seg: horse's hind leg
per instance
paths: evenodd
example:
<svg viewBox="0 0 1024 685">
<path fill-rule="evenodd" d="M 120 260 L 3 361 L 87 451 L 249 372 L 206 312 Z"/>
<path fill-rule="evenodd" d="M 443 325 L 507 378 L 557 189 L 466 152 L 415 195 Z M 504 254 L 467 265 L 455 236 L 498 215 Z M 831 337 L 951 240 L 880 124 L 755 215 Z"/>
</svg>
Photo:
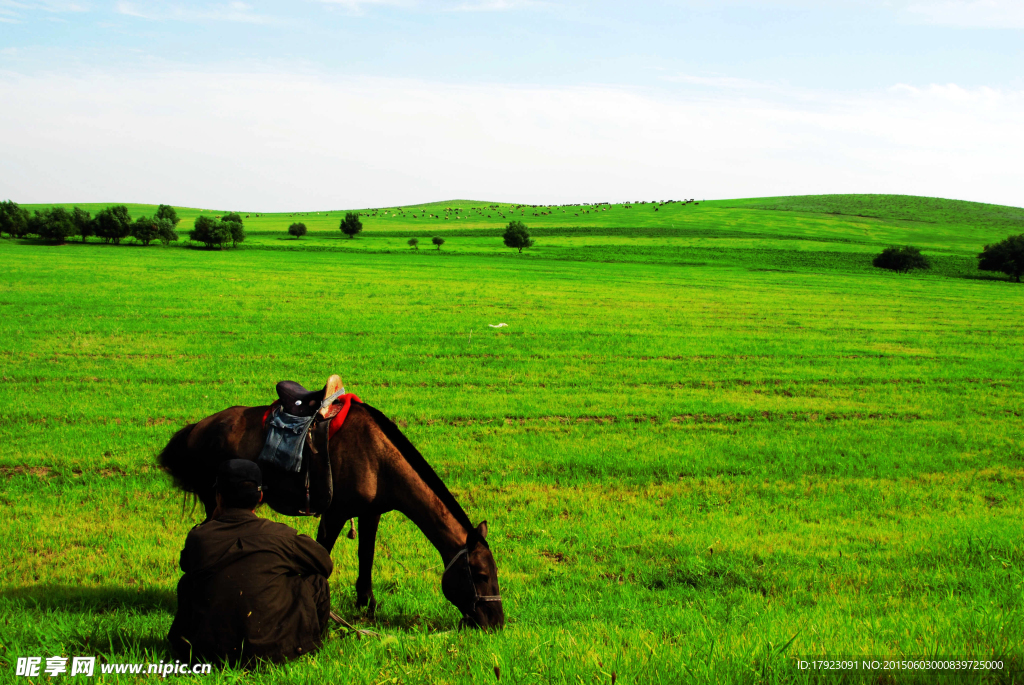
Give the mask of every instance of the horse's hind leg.
<svg viewBox="0 0 1024 685">
<path fill-rule="evenodd" d="M 377 604 L 372 589 L 372 572 L 375 543 L 380 518 L 380 514 L 366 514 L 359 517 L 358 553 L 359 565 L 358 577 L 356 582 L 357 600 L 357 607 L 366 607 L 372 617 Z"/>
</svg>

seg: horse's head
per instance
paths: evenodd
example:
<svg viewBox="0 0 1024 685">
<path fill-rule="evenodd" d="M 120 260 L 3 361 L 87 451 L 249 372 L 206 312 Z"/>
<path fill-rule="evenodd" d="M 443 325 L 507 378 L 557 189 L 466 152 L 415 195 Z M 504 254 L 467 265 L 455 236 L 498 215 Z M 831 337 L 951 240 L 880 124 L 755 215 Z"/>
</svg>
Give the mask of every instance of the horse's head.
<svg viewBox="0 0 1024 685">
<path fill-rule="evenodd" d="M 461 626 L 489 629 L 503 627 L 505 620 L 499 589 L 496 564 L 486 541 L 487 525 L 486 520 L 468 534 L 466 544 L 448 564 L 442 577 L 442 590 L 446 598 L 463 613 Z"/>
</svg>

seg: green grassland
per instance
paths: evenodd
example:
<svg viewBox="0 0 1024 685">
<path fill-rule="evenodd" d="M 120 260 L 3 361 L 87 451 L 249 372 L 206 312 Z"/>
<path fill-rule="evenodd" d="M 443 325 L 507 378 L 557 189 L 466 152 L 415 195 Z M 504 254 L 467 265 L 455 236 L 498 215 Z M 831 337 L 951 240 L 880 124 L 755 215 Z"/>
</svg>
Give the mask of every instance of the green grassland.
<svg viewBox="0 0 1024 685">
<path fill-rule="evenodd" d="M 337 371 L 349 389 L 395 418 L 476 520 L 488 519 L 509 623 L 498 635 L 455 631 L 458 614 L 440 595 L 438 556 L 411 523 L 395 513 L 383 519 L 376 565 L 378 616 L 371 621 L 354 608 L 355 543 L 339 540 L 331 584 L 336 611 L 387 639 L 331 633 L 322 651 L 286 666 L 249 672 L 217 671 L 203 682 L 483 683 L 538 683 L 761 682 L 818 682 L 793 664 L 801 656 L 1002 658 L 1001 674 L 872 674 L 865 682 L 1018 682 L 1024 665 L 1024 389 L 1021 286 L 977 271 L 972 258 L 984 244 L 1024 231 L 1015 208 L 889 196 L 827 196 L 651 205 L 515 209 L 538 242 L 521 256 L 501 245 L 501 228 L 513 214 L 508 204 L 460 201 L 364 212 L 365 231 L 352 241 L 337 230 L 343 211 L 248 216 L 245 248 L 229 251 L 0 240 L 0 503 L 5 523 L 0 556 L 0 681 L 11 680 L 16 656 L 95 655 L 114 662 L 167 660 L 165 637 L 174 609 L 178 549 L 199 516 L 155 467 L 155 455 L 178 427 L 230 405 L 267 403 L 281 378 L 316 385 Z M 870 257 L 890 243 L 919 245 L 937 266 L 932 272 L 898 275 L 870 268 Z M 311 234 L 297 241 L 284 235 L 291 221 L 306 221 Z M 318 522 L 262 512 L 312 534 Z M 180 209 L 182 233 L 200 211 Z M 447 237 L 440 252 L 428 244 L 432 234 Z"/>
</svg>

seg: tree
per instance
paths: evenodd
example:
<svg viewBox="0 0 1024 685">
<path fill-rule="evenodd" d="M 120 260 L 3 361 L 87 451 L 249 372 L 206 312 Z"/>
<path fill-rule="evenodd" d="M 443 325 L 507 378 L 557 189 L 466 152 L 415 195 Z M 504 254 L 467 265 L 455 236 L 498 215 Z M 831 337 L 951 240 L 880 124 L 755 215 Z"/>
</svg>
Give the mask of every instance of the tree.
<svg viewBox="0 0 1024 685">
<path fill-rule="evenodd" d="M 36 210 L 33 220 L 34 232 L 46 241 L 59 244 L 64 243 L 67 237 L 75 234 L 75 226 L 71 215 L 64 207 L 57 206 L 44 210 Z"/>
<path fill-rule="evenodd" d="M 215 246 L 221 246 L 232 239 L 230 223 L 224 222 L 219 222 L 211 217 L 202 215 L 195 218 L 194 227 L 189 236 L 191 240 L 205 244 L 207 248 L 211 248 Z"/>
<path fill-rule="evenodd" d="M 910 246 L 890 247 L 884 249 L 882 253 L 875 258 L 872 263 L 876 267 L 903 273 L 907 273 L 914 269 L 930 269 L 930 263 L 927 258 L 923 256 L 918 248 Z"/>
<path fill-rule="evenodd" d="M 408 245 L 413 248 L 418 250 L 418 245 L 419 241 L 418 238 L 410 238 L 408 241 Z"/>
<path fill-rule="evenodd" d="M 29 215 L 27 211 L 19 207 L 14 201 L 9 200 L 0 202 L 0 235 L 6 233 L 14 237 L 20 238 L 28 234 Z"/>
<path fill-rule="evenodd" d="M 139 216 L 132 225 L 132 237 L 143 243 L 144 246 L 148 246 L 150 242 L 160 237 L 160 231 L 157 220 L 143 216 Z"/>
<path fill-rule="evenodd" d="M 84 242 L 88 236 L 95 235 L 96 225 L 89 212 L 76 206 L 72 210 L 71 215 L 76 229 L 76 233 L 81 236 L 82 242 Z"/>
<path fill-rule="evenodd" d="M 300 238 L 307 234 L 307 228 L 305 224 L 301 222 L 295 222 L 290 225 L 288 229 L 288 233 L 296 238 Z"/>
<path fill-rule="evenodd" d="M 119 245 L 120 240 L 131 235 L 131 218 L 125 205 L 117 205 L 101 210 L 96 217 L 96 234 L 106 242 L 112 242 Z"/>
<path fill-rule="evenodd" d="M 235 212 L 231 212 L 222 216 L 221 219 L 223 221 L 243 223 L 242 218 L 239 213 Z"/>
<path fill-rule="evenodd" d="M 229 232 L 233 248 L 245 240 L 246 236 L 241 220 L 236 221 L 232 220 L 222 220 L 222 225 L 226 225 L 227 229 Z"/>
<path fill-rule="evenodd" d="M 979 270 L 986 271 L 995 271 L 1005 273 L 1019 283 L 1024 272 L 1024 234 L 1011 236 L 998 243 L 985 246 L 983 252 L 978 255 L 979 261 Z"/>
<path fill-rule="evenodd" d="M 22 236 L 34 235 L 38 236 L 45 231 L 45 225 L 46 217 L 40 210 L 36 210 L 30 215 L 26 214 L 27 218 L 27 225 Z"/>
<path fill-rule="evenodd" d="M 520 254 L 523 248 L 528 248 L 533 246 L 534 242 L 529 235 L 527 226 L 517 220 L 509 223 L 503 235 L 504 244 L 508 247 L 517 248 Z"/>
<path fill-rule="evenodd" d="M 445 242 L 444 238 L 438 237 L 433 237 L 432 239 L 432 243 L 436 246 L 438 251 L 439 251 L 441 247 Z"/>
<path fill-rule="evenodd" d="M 174 229 L 175 224 L 169 218 L 159 218 L 155 219 L 158 231 L 158 238 L 165 246 L 172 242 L 179 240 L 179 236 Z"/>
<path fill-rule="evenodd" d="M 347 212 L 339 227 L 340 230 L 351 238 L 361 231 L 363 227 L 359 218 L 360 215 L 356 212 Z"/>
<path fill-rule="evenodd" d="M 171 223 L 172 227 L 177 225 L 180 220 L 176 213 L 175 209 L 169 205 L 161 204 L 154 216 L 154 219 L 158 221 L 164 219 Z"/>
</svg>

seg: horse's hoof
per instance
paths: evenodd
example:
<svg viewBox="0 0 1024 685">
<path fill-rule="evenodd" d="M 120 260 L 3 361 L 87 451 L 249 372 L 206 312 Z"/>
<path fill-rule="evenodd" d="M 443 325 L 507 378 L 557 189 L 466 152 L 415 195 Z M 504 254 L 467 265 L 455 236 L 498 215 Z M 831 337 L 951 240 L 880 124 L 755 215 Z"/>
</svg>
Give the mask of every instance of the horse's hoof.
<svg viewBox="0 0 1024 685">
<path fill-rule="evenodd" d="M 356 607 L 365 609 L 365 613 L 369 616 L 372 617 L 375 613 L 377 602 L 373 594 L 370 593 L 366 596 L 361 596 L 357 597 Z"/>
</svg>

